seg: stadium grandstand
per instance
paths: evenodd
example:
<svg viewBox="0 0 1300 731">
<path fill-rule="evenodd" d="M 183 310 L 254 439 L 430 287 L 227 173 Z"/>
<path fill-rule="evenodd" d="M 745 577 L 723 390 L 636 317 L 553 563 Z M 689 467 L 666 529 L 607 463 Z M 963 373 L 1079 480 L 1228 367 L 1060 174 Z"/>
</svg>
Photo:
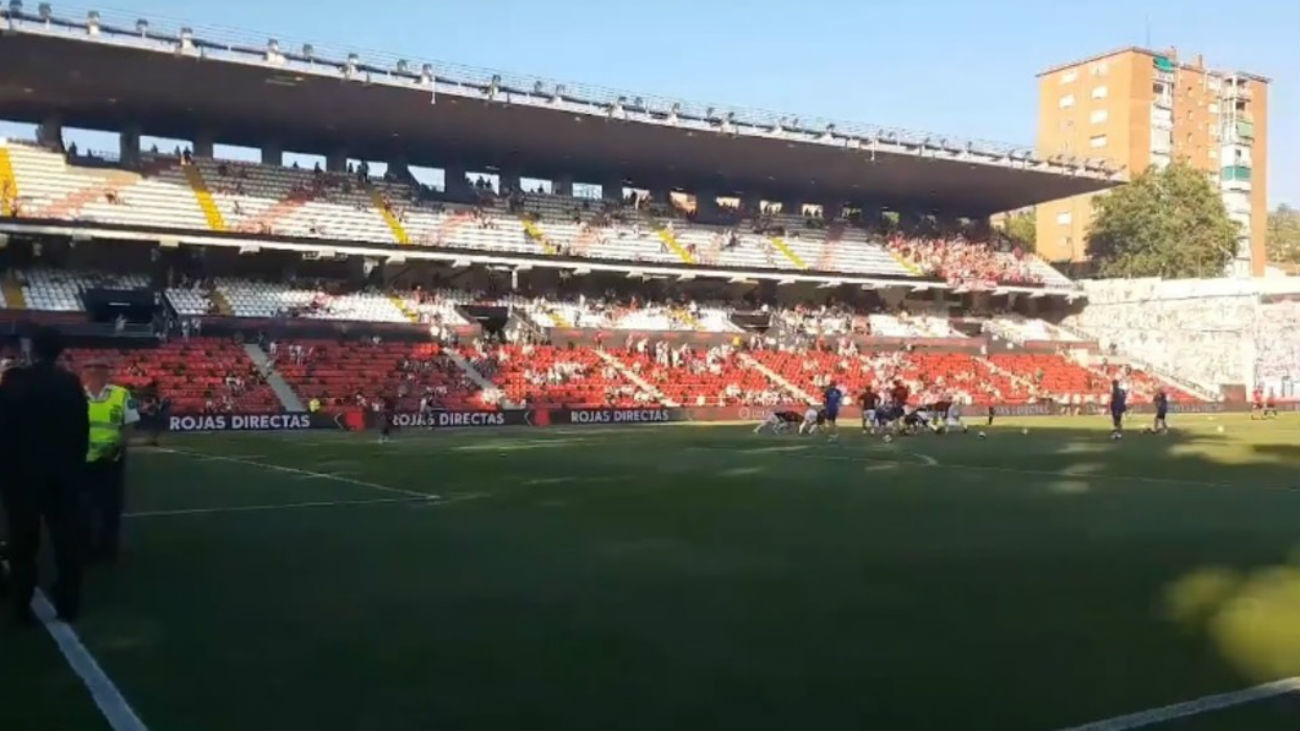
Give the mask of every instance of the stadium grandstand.
<svg viewBox="0 0 1300 731">
<path fill-rule="evenodd" d="M 8 139 L 0 149 L 6 237 L 5 310 L 12 325 L 53 317 L 77 323 L 91 343 L 110 348 L 142 383 L 159 388 L 177 411 L 288 411 L 315 402 L 335 411 L 395 397 L 405 408 L 478 409 L 660 405 L 708 408 L 817 400 L 810 372 L 857 386 L 905 378 L 916 392 L 951 393 L 970 403 L 1094 403 L 1105 397 L 1108 368 L 1142 373 L 1116 352 L 1100 357 L 1093 337 L 1055 324 L 1079 309 L 1085 294 L 1052 267 L 1007 243 L 987 223 L 989 214 L 1117 183 L 1121 171 L 1088 160 L 1042 159 L 1008 146 L 836 122 L 811 122 L 469 70 L 269 42 L 261 49 L 186 28 L 163 28 L 93 12 L 75 18 L 11 4 L 4 18 L 10 34 L 0 53 L 20 77 L 0 92 L 0 117 L 34 125 L 34 139 Z M 64 143 L 64 127 L 115 131 L 120 143 L 116 151 L 79 150 Z M 216 143 L 257 147 L 259 163 L 213 157 Z M 309 169 L 282 163 L 284 149 L 317 150 L 325 162 Z M 56 55 L 79 81 L 42 75 L 40 59 Z M 170 150 L 140 144 L 145 134 L 189 141 Z M 230 90 L 221 99 L 192 91 L 213 83 Z M 145 69 L 154 82 L 146 88 L 122 82 Z M 413 173 L 436 167 L 442 178 L 428 185 Z M 112 293 L 136 305 L 112 315 Z M 374 109 L 384 109 L 384 127 L 372 123 Z"/>
<path fill-rule="evenodd" d="M 56 324 L 70 343 L 63 360 L 75 372 L 102 360 L 148 411 L 151 442 L 131 446 L 130 520 L 169 527 L 127 534 L 123 570 L 89 577 L 109 609 L 87 608 L 86 642 L 163 727 L 687 727 L 1055 727 L 1136 707 L 1164 708 L 1187 688 L 1207 694 L 1246 676 L 1282 683 L 1271 644 L 1233 626 L 1231 660 L 1266 658 L 1254 675 L 1211 667 L 1201 645 L 1159 635 L 1150 587 L 1178 621 L 1208 617 L 1209 600 L 1256 581 L 1206 564 L 1261 567 L 1294 532 L 1294 446 L 1230 410 L 1300 406 L 1300 286 L 1293 279 L 1073 280 L 989 223 L 996 214 L 1123 185 L 1130 172 L 1101 161 L 958 137 L 692 102 L 314 44 L 13 0 L 0 9 L 0 119 L 19 132 L 0 140 L 0 371 L 28 360 L 37 327 Z M 146 728 L 127 706 L 87 679 L 111 728 Z M 1159 418 L 1125 441 L 1119 401 Z M 672 429 L 587 429 L 608 422 L 720 422 Z M 1246 497 L 1234 468 L 1250 462 L 1267 495 Z M 40 714 L 61 684 L 33 671 Z M 112 137 L 111 150 L 76 145 L 74 131 Z M 28 693 L 25 678 L 0 683 L 0 704 Z M 884 395 L 899 409 L 888 425 L 874 417 Z M 11 726 L 61 727 L 34 711 Z"/>
<path fill-rule="evenodd" d="M 0 91 L 0 117 L 32 126 L 33 137 L 0 143 L 5 312 L 11 331 L 45 318 L 75 324 L 91 344 L 110 348 L 169 397 L 174 409 L 274 412 L 317 402 L 332 410 L 388 398 L 451 409 L 663 405 L 705 408 L 814 401 L 829 378 L 855 389 L 905 379 L 914 392 L 953 396 L 970 404 L 1096 404 L 1117 375 L 1142 399 L 1165 387 L 1178 399 L 1212 402 L 1262 386 L 1287 398 L 1295 391 L 1283 327 L 1297 319 L 1285 283 L 1206 283 L 1212 294 L 1176 295 L 1184 283 L 1073 282 L 989 226 L 990 214 L 1118 184 L 1124 172 L 1091 159 L 1041 158 L 1012 146 L 680 101 L 271 40 L 259 47 L 228 36 L 94 12 L 75 17 L 14 2 L 3 15 L 8 34 L 0 54 L 15 79 Z M 118 150 L 86 150 L 65 144 L 64 127 L 114 132 Z M 261 162 L 214 157 L 218 143 L 257 148 Z M 283 164 L 286 149 L 316 151 L 323 165 Z M 185 141 L 169 150 L 141 144 L 146 136 Z M 45 74 L 55 56 L 72 74 Z M 114 315 L 113 292 L 133 304 Z M 214 84 L 230 90 L 219 98 L 199 91 Z M 152 81 L 145 88 L 127 81 L 145 72 Z M 343 337 L 347 345 L 327 348 L 321 338 Z M 175 347 L 188 334 L 203 343 Z"/>
</svg>

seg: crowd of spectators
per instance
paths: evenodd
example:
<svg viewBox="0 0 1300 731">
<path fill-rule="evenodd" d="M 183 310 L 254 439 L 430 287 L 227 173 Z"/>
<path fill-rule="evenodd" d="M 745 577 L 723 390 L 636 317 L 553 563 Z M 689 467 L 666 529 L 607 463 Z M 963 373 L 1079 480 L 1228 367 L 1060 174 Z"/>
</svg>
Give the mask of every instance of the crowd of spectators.
<svg viewBox="0 0 1300 731">
<path fill-rule="evenodd" d="M 1256 383 L 1266 390 L 1273 392 L 1278 398 L 1291 399 L 1300 396 L 1300 302 L 1288 299 L 1261 304 L 1255 331 L 1255 341 L 1257 345 L 1255 368 Z"/>
<path fill-rule="evenodd" d="M 1256 332 L 1258 296 L 1246 290 L 1226 289 L 1217 283 L 1203 286 L 1193 281 L 1173 282 L 1145 279 L 1085 282 L 1090 301 L 1088 307 L 1066 320 L 1067 324 L 1096 337 L 1103 352 L 1124 354 L 1148 364 L 1158 371 L 1177 374 L 1209 390 L 1216 390 L 1220 384 L 1249 383 L 1254 369 L 1254 355 L 1259 347 L 1268 347 Z"/>
<path fill-rule="evenodd" d="M 918 269 L 924 275 L 939 276 L 951 285 L 984 288 L 992 288 L 999 284 L 1020 285 L 1041 285 L 1044 279 L 1033 270 L 1033 257 L 1017 247 L 1007 251 L 1000 251 L 990 244 L 977 242 L 960 235 L 945 237 L 909 237 L 896 233 L 886 241 L 889 250 Z"/>
</svg>

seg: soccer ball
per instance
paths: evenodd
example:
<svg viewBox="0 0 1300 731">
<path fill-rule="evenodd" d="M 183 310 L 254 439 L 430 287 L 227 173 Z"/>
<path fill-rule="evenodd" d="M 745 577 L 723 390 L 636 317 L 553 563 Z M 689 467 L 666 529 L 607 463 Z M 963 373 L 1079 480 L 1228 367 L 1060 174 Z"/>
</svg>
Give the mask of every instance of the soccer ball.
<svg viewBox="0 0 1300 731">
<path fill-rule="evenodd" d="M 888 434 L 884 435 L 883 440 L 886 443 L 891 443 L 893 440 L 891 435 Z"/>
<path fill-rule="evenodd" d="M 984 431 L 980 431 L 976 434 L 979 439 L 984 439 L 988 437 Z"/>
<path fill-rule="evenodd" d="M 1223 426 L 1219 425 L 1216 430 L 1219 433 L 1223 433 L 1225 430 Z"/>
<path fill-rule="evenodd" d="M 1111 439 L 1117 441 L 1122 439 L 1122 434 L 1117 432 L 1111 434 Z"/>
<path fill-rule="evenodd" d="M 1023 436 L 1024 435 L 1028 435 L 1030 431 L 1026 428 L 1022 428 L 1021 432 Z"/>
</svg>

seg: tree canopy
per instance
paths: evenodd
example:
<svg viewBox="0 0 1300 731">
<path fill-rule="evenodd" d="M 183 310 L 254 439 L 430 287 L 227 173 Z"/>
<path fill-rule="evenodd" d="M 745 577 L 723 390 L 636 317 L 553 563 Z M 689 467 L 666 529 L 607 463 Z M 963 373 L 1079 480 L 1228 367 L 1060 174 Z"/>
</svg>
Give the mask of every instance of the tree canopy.
<svg viewBox="0 0 1300 731">
<path fill-rule="evenodd" d="M 1021 248 L 1028 252 L 1036 252 L 1036 212 L 1031 209 L 1010 214 L 1002 221 L 1002 228 L 1005 234 Z"/>
<path fill-rule="evenodd" d="M 1124 186 L 1093 198 L 1095 215 L 1088 233 L 1088 250 L 1101 276 L 1182 278 L 1222 276 L 1235 255 L 1238 226 L 1228 216 L 1219 192 L 1204 173 L 1180 161 L 1161 169 L 1150 167 Z"/>
<path fill-rule="evenodd" d="M 1273 211 L 1269 213 L 1267 225 L 1266 246 L 1269 262 L 1300 264 L 1300 211 L 1291 208 L 1285 204 L 1281 204 Z"/>
</svg>

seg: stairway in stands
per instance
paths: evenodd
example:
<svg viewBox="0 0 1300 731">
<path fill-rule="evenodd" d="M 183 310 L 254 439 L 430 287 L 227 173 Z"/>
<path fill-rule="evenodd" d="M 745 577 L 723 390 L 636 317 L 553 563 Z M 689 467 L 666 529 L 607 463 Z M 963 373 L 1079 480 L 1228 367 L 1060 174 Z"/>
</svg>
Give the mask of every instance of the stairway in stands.
<svg viewBox="0 0 1300 731">
<path fill-rule="evenodd" d="M 8 149 L 0 147 L 0 215 L 8 216 L 13 215 L 19 195 L 16 178 L 15 179 L 12 163 Z"/>
<path fill-rule="evenodd" d="M 21 284 L 11 276 L 5 276 L 0 282 L 0 293 L 4 297 L 0 304 L 6 309 L 27 309 L 26 300 L 22 290 Z"/>
<path fill-rule="evenodd" d="M 686 308 L 671 308 L 668 312 L 669 318 L 691 330 L 698 331 L 702 331 L 706 329 L 700 321 Z"/>
<path fill-rule="evenodd" d="M 389 299 L 392 303 L 402 314 L 406 319 L 412 323 L 419 323 L 419 314 L 410 307 L 405 299 L 395 294 L 390 294 Z"/>
<path fill-rule="evenodd" d="M 789 393 L 803 401 L 810 404 L 819 403 L 819 399 L 815 398 L 809 393 L 782 376 L 750 355 L 742 352 L 737 354 L 737 358 L 752 368 L 762 373 L 772 382 L 783 388 Z"/>
<path fill-rule="evenodd" d="M 198 166 L 192 164 L 182 165 L 185 176 L 210 229 L 214 231 L 226 231 L 227 227 L 223 217 L 215 202 L 204 177 Z"/>
<path fill-rule="evenodd" d="M 679 256 L 683 262 L 690 264 L 697 263 L 689 252 L 684 248 L 671 229 L 665 226 L 661 228 L 657 229 L 656 233 L 660 239 L 668 248 Z"/>
<path fill-rule="evenodd" d="M 923 276 L 923 272 L 920 267 L 908 259 L 887 246 L 886 249 L 892 258 L 910 274 L 914 276 Z"/>
<path fill-rule="evenodd" d="M 271 366 L 268 356 L 258 344 L 252 343 L 246 343 L 244 348 L 249 357 L 263 375 L 267 384 L 275 394 L 286 411 L 293 412 L 300 412 L 307 411 L 303 401 L 279 373 Z"/>
<path fill-rule="evenodd" d="M 620 360 L 599 348 L 593 351 L 603 360 L 618 371 L 628 380 L 656 399 L 658 403 L 670 408 L 677 408 L 680 404 L 669 398 L 660 390 L 637 373 Z"/>
<path fill-rule="evenodd" d="M 371 200 L 389 228 L 396 243 L 405 245 L 411 243 L 408 233 L 401 222 L 393 212 L 391 203 L 387 200 L 379 190 L 371 186 L 369 192 Z"/>
<path fill-rule="evenodd" d="M 443 352 L 449 360 L 456 364 L 474 384 L 480 388 L 489 401 L 498 403 L 505 408 L 512 408 L 518 406 L 505 398 L 501 389 L 488 379 L 457 351 L 451 347 Z"/>
<path fill-rule="evenodd" d="M 788 244 L 781 236 L 771 236 L 768 240 L 782 255 L 798 269 L 809 269 L 808 265 Z"/>
<path fill-rule="evenodd" d="M 521 219 L 523 228 L 528 237 L 539 244 L 547 254 L 554 255 L 558 253 L 558 248 L 553 245 L 542 230 L 538 223 L 527 217 Z"/>
</svg>

